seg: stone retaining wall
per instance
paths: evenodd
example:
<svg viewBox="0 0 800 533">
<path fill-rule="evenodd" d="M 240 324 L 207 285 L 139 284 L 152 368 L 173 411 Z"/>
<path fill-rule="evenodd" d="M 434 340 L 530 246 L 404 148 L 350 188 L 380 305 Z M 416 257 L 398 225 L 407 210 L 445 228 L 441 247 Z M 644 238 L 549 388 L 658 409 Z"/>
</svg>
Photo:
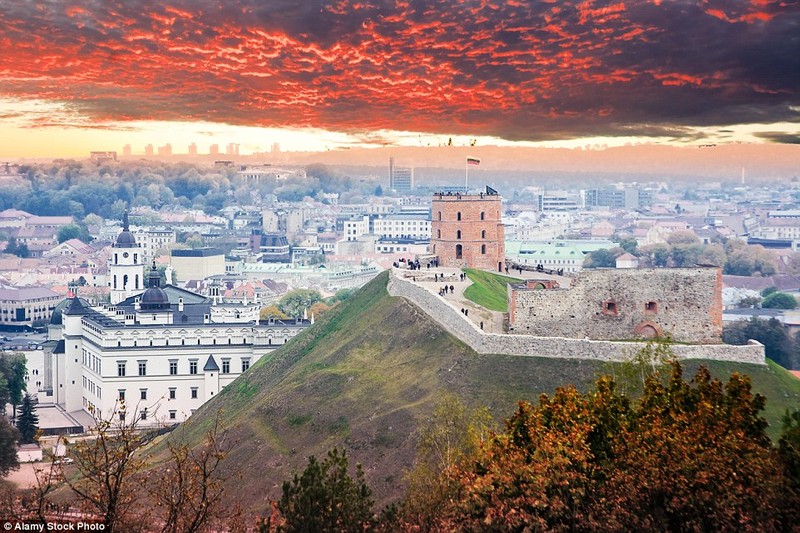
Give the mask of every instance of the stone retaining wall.
<svg viewBox="0 0 800 533">
<path fill-rule="evenodd" d="M 589 359 L 607 361 L 626 361 L 647 343 L 642 342 L 626 342 L 604 341 L 558 337 L 544 337 L 514 334 L 496 334 L 483 332 L 448 301 L 411 282 L 400 279 L 392 273 L 389 278 L 387 289 L 390 295 L 405 298 L 419 307 L 444 328 L 480 354 L 504 354 L 524 356 Z M 704 359 L 756 364 L 765 364 L 764 346 L 754 340 L 745 346 L 737 346 L 721 344 L 703 344 L 693 345 L 675 344 L 670 347 L 679 359 Z"/>
</svg>

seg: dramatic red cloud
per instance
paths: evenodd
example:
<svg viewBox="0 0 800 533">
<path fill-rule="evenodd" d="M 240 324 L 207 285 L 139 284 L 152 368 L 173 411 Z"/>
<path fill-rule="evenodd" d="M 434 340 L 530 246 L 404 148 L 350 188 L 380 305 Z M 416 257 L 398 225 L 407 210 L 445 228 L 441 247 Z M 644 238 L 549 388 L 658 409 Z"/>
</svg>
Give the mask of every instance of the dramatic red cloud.
<svg viewBox="0 0 800 533">
<path fill-rule="evenodd" d="M 737 123 L 800 120 L 798 29 L 800 10 L 796 3 L 764 0 L 742 1 L 663 2 L 434 0 L 330 2 L 288 0 L 224 2 L 193 0 L 28 3 L 20 0 L 0 4 L 0 96 L 68 103 L 79 115 L 95 121 L 163 120 L 205 121 L 264 126 L 311 126 L 346 132 L 396 130 L 492 135 L 515 140 L 544 140 L 596 135 L 675 135 L 683 127 Z"/>
</svg>

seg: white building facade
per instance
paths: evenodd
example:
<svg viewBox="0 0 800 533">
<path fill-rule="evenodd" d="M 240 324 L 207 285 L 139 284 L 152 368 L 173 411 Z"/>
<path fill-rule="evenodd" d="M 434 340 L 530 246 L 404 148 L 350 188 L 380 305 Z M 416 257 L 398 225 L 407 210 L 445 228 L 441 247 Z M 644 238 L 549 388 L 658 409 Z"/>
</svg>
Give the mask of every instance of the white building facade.
<svg viewBox="0 0 800 533">
<path fill-rule="evenodd" d="M 160 276 L 153 263 L 148 276 L 148 287 L 143 293 L 105 305 L 93 307 L 73 296 L 61 314 L 63 343 L 58 343 L 51 368 L 54 400 L 68 412 L 83 410 L 98 418 L 123 417 L 129 422 L 136 416 L 141 425 L 157 425 L 181 422 L 244 372 L 266 353 L 283 345 L 310 325 L 308 320 L 259 320 L 260 302 L 243 300 L 236 303 L 224 303 L 217 294 L 207 297 L 169 285 L 160 288 Z M 120 280 L 120 271 L 127 272 L 130 265 L 112 261 L 111 276 Z M 136 247 L 125 248 L 130 255 Z"/>
</svg>

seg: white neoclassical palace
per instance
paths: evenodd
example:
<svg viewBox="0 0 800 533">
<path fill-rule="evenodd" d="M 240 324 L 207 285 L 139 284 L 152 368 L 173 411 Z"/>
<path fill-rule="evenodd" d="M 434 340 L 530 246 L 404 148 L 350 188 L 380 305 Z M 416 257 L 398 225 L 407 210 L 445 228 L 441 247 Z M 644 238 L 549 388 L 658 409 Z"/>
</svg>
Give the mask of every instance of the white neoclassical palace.
<svg viewBox="0 0 800 533">
<path fill-rule="evenodd" d="M 111 304 L 90 306 L 74 294 L 53 318 L 54 325 L 60 325 L 62 340 L 55 348 L 51 367 L 54 401 L 69 412 L 83 409 L 97 417 L 106 418 L 112 416 L 137 417 L 140 424 L 151 425 L 184 421 L 197 408 L 244 372 L 264 354 L 282 345 L 311 324 L 310 320 L 259 320 L 260 305 L 256 302 L 227 303 L 217 296 L 207 297 L 170 285 L 160 287 L 160 275 L 153 264 L 145 281 L 142 253 L 128 227 L 126 215 L 123 230 L 114 245 L 110 260 Z"/>
</svg>

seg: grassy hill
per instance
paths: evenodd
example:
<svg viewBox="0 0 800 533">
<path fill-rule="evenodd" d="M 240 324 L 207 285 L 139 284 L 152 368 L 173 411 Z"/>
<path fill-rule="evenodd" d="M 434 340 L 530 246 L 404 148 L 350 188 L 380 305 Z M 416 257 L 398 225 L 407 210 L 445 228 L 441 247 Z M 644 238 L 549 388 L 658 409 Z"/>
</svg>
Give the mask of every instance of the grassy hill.
<svg viewBox="0 0 800 533">
<path fill-rule="evenodd" d="M 218 411 L 222 412 L 223 427 L 237 442 L 227 461 L 242 474 L 228 486 L 228 495 L 254 513 L 265 510 L 268 499 L 279 497 L 281 481 L 289 478 L 293 470 L 304 468 L 309 455 L 323 456 L 333 446 L 345 447 L 354 461 L 362 463 L 379 504 L 397 499 L 403 492 L 402 474 L 414 459 L 417 426 L 431 413 L 436 402 L 446 391 L 457 393 L 468 406 L 487 405 L 499 420 L 511 414 L 518 399 L 536 400 L 540 392 L 551 393 L 556 387 L 571 383 L 585 391 L 604 367 L 590 361 L 507 356 L 480 356 L 438 326 L 425 313 L 402 298 L 391 298 L 385 289 L 388 274 L 384 273 L 326 315 L 300 336 L 265 357 L 201 409 L 169 437 L 199 444 L 205 429 L 211 426 Z M 775 367 L 714 363 L 709 365 L 713 373 L 725 378 L 732 370 L 753 374 L 757 389 L 769 396 L 771 423 L 789 406 L 800 406 L 800 382 Z M 687 376 L 698 364 L 688 363 Z"/>
<path fill-rule="evenodd" d="M 474 283 L 465 290 L 464 294 L 466 298 L 490 310 L 502 312 L 507 312 L 507 283 L 518 283 L 522 281 L 521 279 L 497 274 L 481 270 L 473 269 L 465 269 L 467 276 Z"/>
</svg>

